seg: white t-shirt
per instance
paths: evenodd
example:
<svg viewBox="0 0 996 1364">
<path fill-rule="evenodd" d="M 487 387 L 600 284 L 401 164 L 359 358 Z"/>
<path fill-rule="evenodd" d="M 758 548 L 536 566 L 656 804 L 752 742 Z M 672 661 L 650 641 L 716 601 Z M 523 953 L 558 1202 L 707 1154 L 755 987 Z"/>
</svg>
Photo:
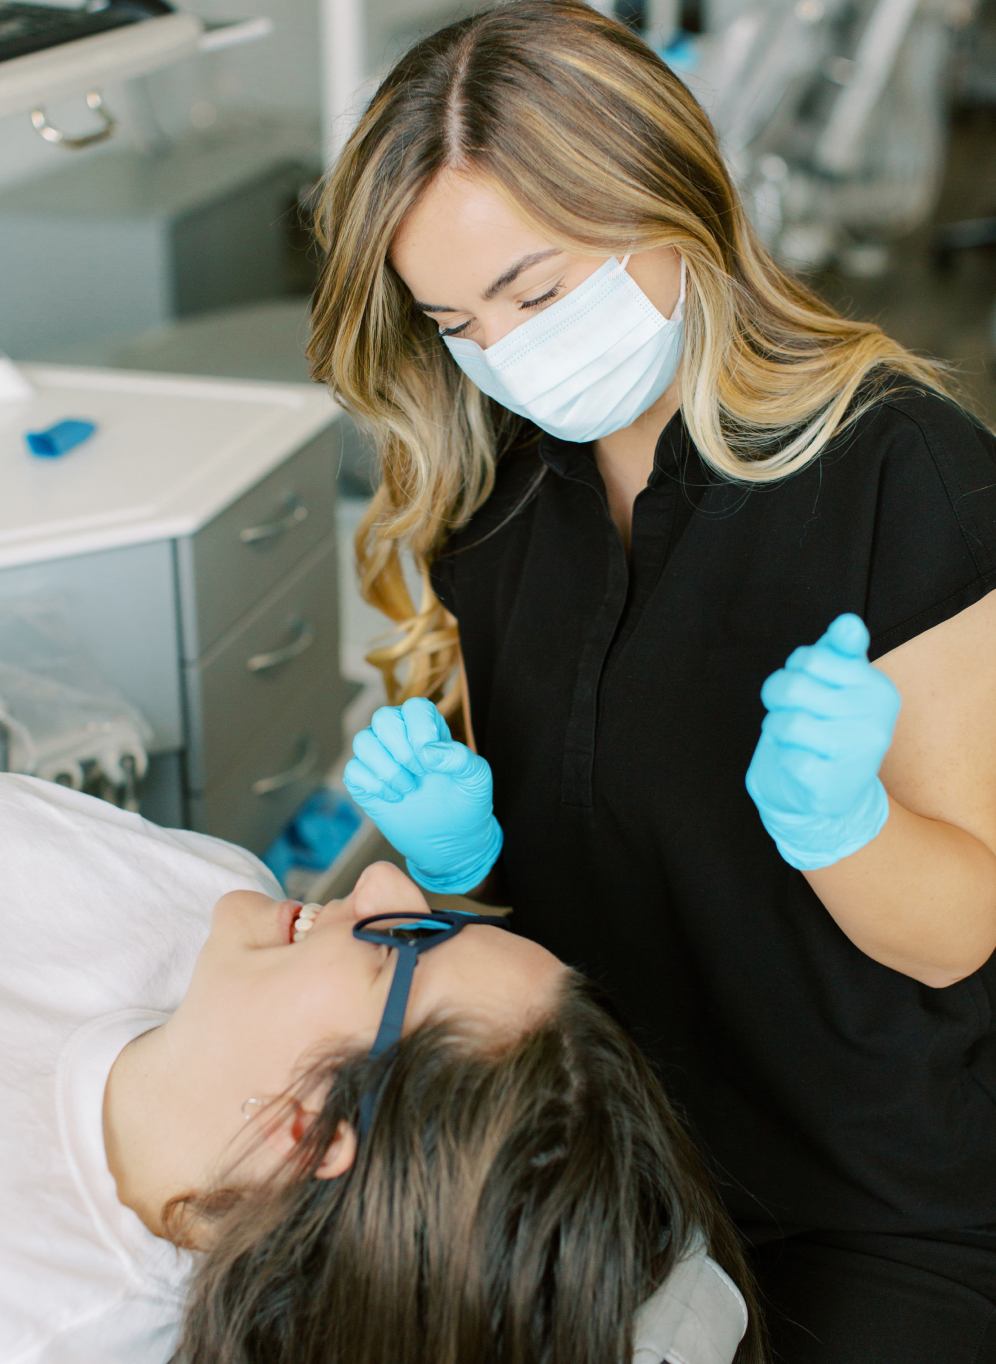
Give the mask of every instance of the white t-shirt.
<svg viewBox="0 0 996 1364">
<path fill-rule="evenodd" d="M 136 1215 L 120 1203 L 105 1160 L 102 1118 L 103 1091 L 113 1062 L 128 1041 L 162 1022 L 180 1004 L 209 927 L 213 903 L 228 890 L 250 887 L 279 897 L 281 891 L 264 866 L 245 851 L 206 836 L 161 829 L 96 799 L 29 777 L 0 775 L 0 1294 L 0 1364 L 165 1364 L 175 1350 L 184 1288 L 194 1257 L 150 1233 Z"/>
</svg>

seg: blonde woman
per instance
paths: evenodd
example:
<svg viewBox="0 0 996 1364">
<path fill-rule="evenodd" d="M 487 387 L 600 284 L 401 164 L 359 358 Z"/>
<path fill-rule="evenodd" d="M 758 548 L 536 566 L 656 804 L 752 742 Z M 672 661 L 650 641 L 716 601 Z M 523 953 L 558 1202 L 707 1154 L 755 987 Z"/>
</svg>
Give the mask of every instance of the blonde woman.
<svg viewBox="0 0 996 1364">
<path fill-rule="evenodd" d="M 996 1360 L 996 1048 L 991 1033 L 996 915 L 996 463 L 992 434 L 951 396 L 940 365 L 914 356 L 873 324 L 843 318 L 771 261 L 747 221 L 706 117 L 679 79 L 626 29 L 578 2 L 514 0 L 449 27 L 415 46 L 383 81 L 324 186 L 317 213 L 325 259 L 313 307 L 312 370 L 378 439 L 382 479 L 357 540 L 363 592 L 401 627 L 398 642 L 376 654 L 392 701 L 357 740 L 349 784 L 427 887 L 501 895 L 531 936 L 609 985 L 689 1117 L 752 1252 L 778 1357 L 789 1364 L 980 1364 Z M 421 600 L 412 601 L 401 568 L 408 553 L 423 577 Z M 442 716 L 460 715 L 469 750 L 451 739 Z"/>
</svg>

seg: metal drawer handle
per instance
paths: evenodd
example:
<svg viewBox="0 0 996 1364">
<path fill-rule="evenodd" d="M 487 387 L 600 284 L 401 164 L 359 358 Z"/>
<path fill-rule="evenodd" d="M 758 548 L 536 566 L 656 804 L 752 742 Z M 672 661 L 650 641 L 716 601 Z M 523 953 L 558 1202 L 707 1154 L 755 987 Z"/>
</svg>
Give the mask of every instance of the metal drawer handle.
<svg viewBox="0 0 996 1364">
<path fill-rule="evenodd" d="M 309 737 L 301 740 L 301 756 L 293 766 L 285 771 L 272 776 L 259 779 L 253 782 L 251 789 L 254 795 L 262 797 L 280 790 L 311 774 L 318 764 L 318 753 L 314 740 Z"/>
<path fill-rule="evenodd" d="M 296 636 L 288 645 L 266 652 L 260 653 L 246 659 L 246 669 L 253 673 L 261 673 L 276 667 L 305 653 L 314 643 L 317 637 L 317 632 L 311 624 L 301 619 L 292 623 L 297 632 Z"/>
<path fill-rule="evenodd" d="M 86 93 L 85 100 L 88 107 L 99 116 L 102 127 L 86 135 L 70 136 L 50 123 L 43 107 L 37 107 L 31 110 L 30 117 L 32 125 L 43 139 L 71 150 L 81 149 L 105 140 L 111 136 L 117 126 L 117 122 L 104 103 L 100 90 L 91 90 Z"/>
<path fill-rule="evenodd" d="M 309 509 L 295 494 L 287 498 L 288 510 L 283 516 L 273 521 L 241 530 L 239 538 L 243 544 L 253 544 L 279 537 L 302 523 L 308 518 Z"/>
</svg>

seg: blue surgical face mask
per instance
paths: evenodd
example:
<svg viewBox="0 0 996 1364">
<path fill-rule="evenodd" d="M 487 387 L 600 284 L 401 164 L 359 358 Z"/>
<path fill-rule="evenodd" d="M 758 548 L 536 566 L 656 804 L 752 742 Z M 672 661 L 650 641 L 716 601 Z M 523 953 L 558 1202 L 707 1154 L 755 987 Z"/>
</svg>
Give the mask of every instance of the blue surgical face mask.
<svg viewBox="0 0 996 1364">
<path fill-rule="evenodd" d="M 628 255 L 622 262 L 613 257 L 568 294 L 484 350 L 468 338 L 442 338 L 458 366 L 484 393 L 554 436 L 576 443 L 592 441 L 628 426 L 656 402 L 674 381 L 682 352 L 686 265 L 682 257 L 679 298 L 671 317 L 665 319 L 626 271 Z"/>
</svg>

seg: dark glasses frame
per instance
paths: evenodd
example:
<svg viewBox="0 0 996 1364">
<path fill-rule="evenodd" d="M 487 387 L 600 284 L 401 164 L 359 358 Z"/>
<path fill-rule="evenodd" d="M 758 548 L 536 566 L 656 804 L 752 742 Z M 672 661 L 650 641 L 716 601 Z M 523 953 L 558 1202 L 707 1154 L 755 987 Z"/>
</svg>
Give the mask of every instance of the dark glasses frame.
<svg viewBox="0 0 996 1364">
<path fill-rule="evenodd" d="M 426 912 L 386 912 L 366 917 L 353 925 L 353 938 L 393 949 L 397 952 L 394 972 L 379 1027 L 369 1055 L 375 1057 L 390 1051 L 400 1040 L 414 973 L 420 955 L 451 939 L 470 924 L 483 924 L 509 929 L 508 915 L 488 915 L 465 911 L 439 909 Z M 370 1130 L 380 1090 L 376 1089 L 361 1096 L 358 1134 L 362 1137 Z M 379 923 L 388 925 L 380 930 L 373 926 Z"/>
</svg>

